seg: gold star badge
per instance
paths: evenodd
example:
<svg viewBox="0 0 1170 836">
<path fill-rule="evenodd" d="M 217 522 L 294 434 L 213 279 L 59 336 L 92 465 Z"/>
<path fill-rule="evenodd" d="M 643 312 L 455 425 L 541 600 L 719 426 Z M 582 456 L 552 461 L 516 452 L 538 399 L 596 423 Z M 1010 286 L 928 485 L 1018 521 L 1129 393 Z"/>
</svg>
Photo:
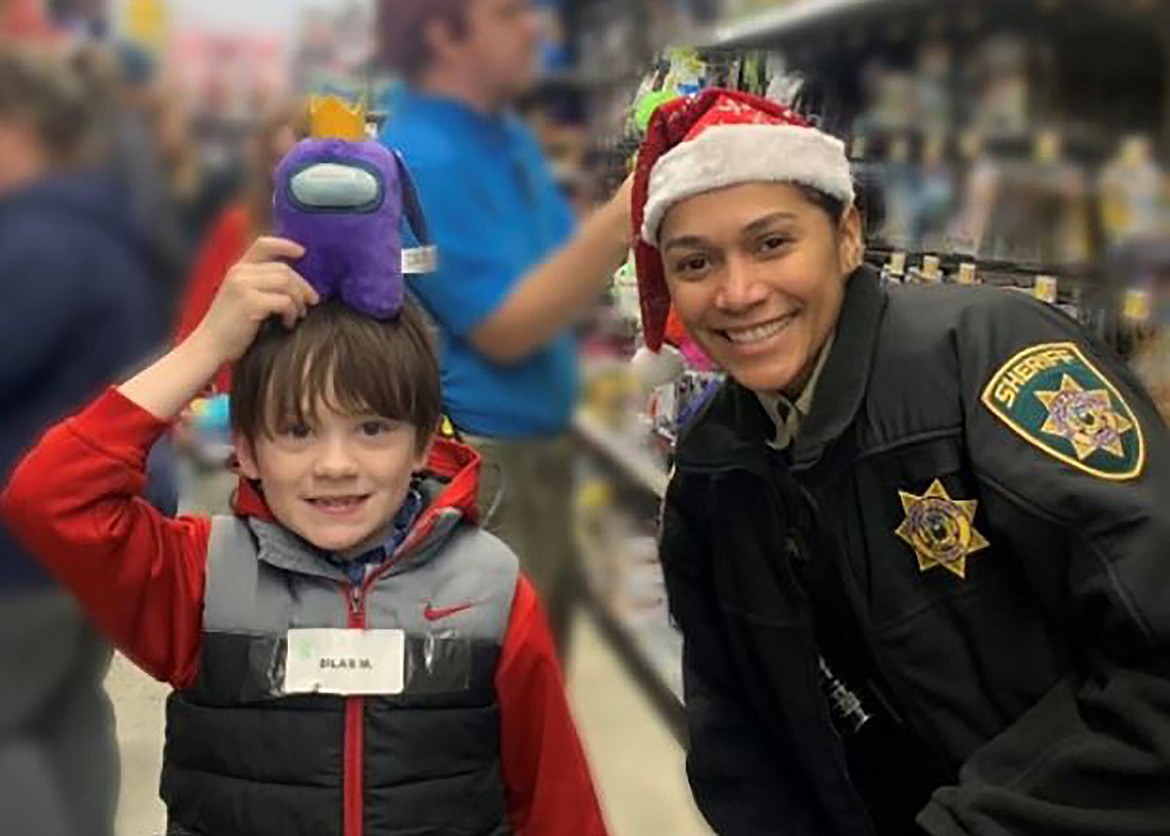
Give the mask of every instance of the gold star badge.
<svg viewBox="0 0 1170 836">
<path fill-rule="evenodd" d="M 967 558 L 974 553 L 988 547 L 990 543 L 973 527 L 978 500 L 955 500 L 950 497 L 940 481 L 936 478 L 924 495 L 919 496 L 899 490 L 899 495 L 906 517 L 895 533 L 913 548 L 916 554 L 920 571 L 925 571 L 935 566 L 941 566 L 958 577 L 965 579 Z"/>
<path fill-rule="evenodd" d="M 1036 397 L 1048 411 L 1048 418 L 1041 428 L 1042 432 L 1062 437 L 1072 444 L 1079 460 L 1083 461 L 1100 449 L 1122 459 L 1126 453 L 1122 436 L 1133 428 L 1132 422 L 1114 410 L 1108 390 L 1086 390 L 1069 375 L 1063 374 L 1060 390 L 1036 392 Z"/>
</svg>

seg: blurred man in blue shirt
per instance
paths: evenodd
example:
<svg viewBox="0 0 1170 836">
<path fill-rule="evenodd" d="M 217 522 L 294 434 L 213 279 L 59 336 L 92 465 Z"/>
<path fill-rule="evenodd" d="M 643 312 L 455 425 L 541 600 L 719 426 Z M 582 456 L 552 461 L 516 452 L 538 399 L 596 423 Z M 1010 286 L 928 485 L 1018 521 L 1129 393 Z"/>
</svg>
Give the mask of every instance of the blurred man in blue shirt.
<svg viewBox="0 0 1170 836">
<path fill-rule="evenodd" d="M 536 81 L 539 19 L 528 0 L 381 0 L 382 57 L 409 82 L 384 130 L 382 141 L 402 153 L 416 181 L 432 237 L 439 250 L 439 269 L 412 280 L 411 288 L 436 321 L 441 331 L 445 408 L 454 425 L 485 457 L 481 505 L 488 527 L 512 545 L 544 598 L 562 654 L 565 648 L 576 576 L 571 537 L 571 446 L 567 435 L 577 394 L 576 344 L 570 328 L 595 302 L 626 255 L 630 238 L 629 184 L 574 232 L 570 207 L 552 179 L 536 139 L 509 109 L 514 100 Z"/>
</svg>

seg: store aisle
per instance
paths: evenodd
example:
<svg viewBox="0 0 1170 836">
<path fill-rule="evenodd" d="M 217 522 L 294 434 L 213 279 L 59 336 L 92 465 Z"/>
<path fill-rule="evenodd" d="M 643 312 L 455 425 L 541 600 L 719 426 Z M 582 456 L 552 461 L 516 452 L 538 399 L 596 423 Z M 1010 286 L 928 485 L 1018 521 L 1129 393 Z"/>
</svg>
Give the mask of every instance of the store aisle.
<svg viewBox="0 0 1170 836">
<path fill-rule="evenodd" d="M 572 701 L 614 836 L 702 836 L 709 833 L 692 804 L 683 773 L 683 755 L 587 618 L 578 622 L 569 680 Z M 107 682 L 115 703 L 123 762 L 123 784 L 117 836 L 158 836 L 164 830 L 164 813 L 156 795 L 163 737 L 163 701 L 167 689 L 150 680 L 122 658 L 116 658 Z"/>
<path fill-rule="evenodd" d="M 162 805 L 157 796 L 164 735 L 164 700 L 168 689 L 146 676 L 120 655 L 116 655 L 107 680 L 107 687 L 114 703 L 122 762 L 122 787 L 116 828 L 118 836 L 161 836 L 165 829 L 165 817 Z"/>
<path fill-rule="evenodd" d="M 684 753 L 626 673 L 587 616 L 578 620 L 569 672 L 569 689 L 573 708 L 613 836 L 701 836 L 712 833 L 703 822 L 691 798 L 684 774 Z"/>
</svg>

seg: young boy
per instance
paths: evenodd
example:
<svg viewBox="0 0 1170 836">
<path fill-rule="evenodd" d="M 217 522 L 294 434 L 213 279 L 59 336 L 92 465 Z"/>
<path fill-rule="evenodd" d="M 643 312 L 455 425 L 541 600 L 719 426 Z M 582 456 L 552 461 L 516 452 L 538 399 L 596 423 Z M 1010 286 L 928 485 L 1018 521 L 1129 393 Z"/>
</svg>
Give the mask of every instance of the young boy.
<svg viewBox="0 0 1170 836">
<path fill-rule="evenodd" d="M 440 416 L 439 371 L 431 339 L 417 311 L 408 304 L 397 321 L 379 322 L 320 299 L 308 283 L 280 261 L 304 254 L 293 242 L 261 238 L 230 273 L 201 326 L 170 354 L 49 432 L 19 467 L 2 498 L 3 515 L 20 537 L 69 588 L 124 653 L 152 676 L 172 684 L 161 792 L 169 813 L 168 836 L 380 836 L 391 834 L 605 834 L 604 824 L 567 705 L 552 642 L 533 591 L 507 547 L 474 525 L 478 458 L 471 449 L 432 436 Z M 232 517 L 166 519 L 141 499 L 146 453 L 172 420 L 225 362 L 235 361 L 232 420 L 242 477 Z"/>
</svg>

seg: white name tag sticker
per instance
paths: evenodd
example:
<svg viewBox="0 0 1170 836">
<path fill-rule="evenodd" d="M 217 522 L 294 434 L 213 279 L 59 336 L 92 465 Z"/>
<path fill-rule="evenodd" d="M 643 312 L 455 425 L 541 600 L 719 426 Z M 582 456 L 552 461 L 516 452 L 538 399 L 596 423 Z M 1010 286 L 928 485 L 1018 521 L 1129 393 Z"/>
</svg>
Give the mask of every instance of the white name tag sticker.
<svg viewBox="0 0 1170 836">
<path fill-rule="evenodd" d="M 405 668 L 405 632 L 401 630 L 317 629 L 291 629 L 287 635 L 288 642 L 284 688 L 284 694 L 375 695 L 397 695 L 404 690 Z"/>
<path fill-rule="evenodd" d="M 401 272 L 406 275 L 415 275 L 431 273 L 436 271 L 438 267 L 438 247 L 431 246 L 412 248 L 404 248 L 401 253 Z"/>
</svg>

